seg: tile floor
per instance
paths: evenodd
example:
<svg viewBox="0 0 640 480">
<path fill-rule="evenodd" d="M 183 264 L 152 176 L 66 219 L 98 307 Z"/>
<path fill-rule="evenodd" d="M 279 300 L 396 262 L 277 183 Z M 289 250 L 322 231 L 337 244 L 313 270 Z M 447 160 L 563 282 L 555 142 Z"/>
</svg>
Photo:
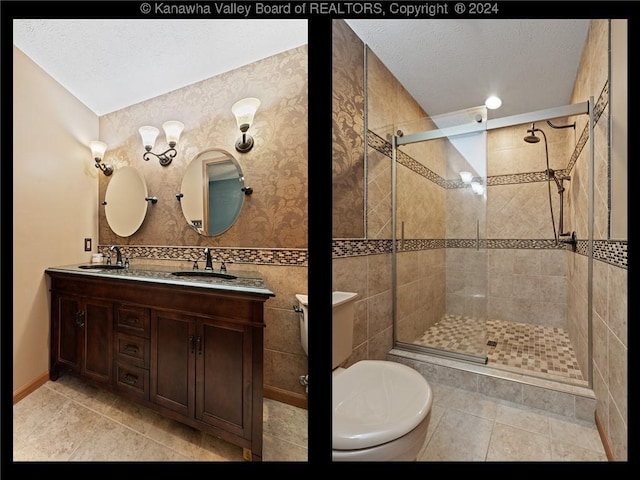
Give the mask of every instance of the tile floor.
<svg viewBox="0 0 640 480">
<path fill-rule="evenodd" d="M 32 461 L 147 461 L 151 462 L 170 461 L 243 461 L 241 448 L 177 422 L 163 417 L 148 408 L 139 406 L 110 393 L 82 383 L 73 376 L 63 375 L 55 382 L 49 381 L 13 406 L 13 462 Z M 265 398 L 264 404 L 263 461 L 307 462 L 307 410 Z"/>
<path fill-rule="evenodd" d="M 155 414 L 113 395 L 83 384 L 70 376 L 63 376 L 56 382 L 49 382 L 13 406 L 13 461 L 242 461 L 242 449 Z M 571 421 L 566 418 L 430 381 L 434 397 L 427 440 L 418 460 L 428 462 L 607 462 L 606 456 L 595 425 L 587 422 Z M 307 411 L 265 398 L 264 407 L 264 438 L 263 461 L 307 461 Z"/>
<path fill-rule="evenodd" d="M 434 400 L 426 443 L 420 456 L 419 461 L 480 462 L 606 462 L 607 458 L 595 424 L 573 420 L 546 412 L 441 384 L 429 382 L 434 395 Z"/>
<path fill-rule="evenodd" d="M 484 322 L 467 316 L 447 314 L 437 323 L 431 327 L 420 337 L 414 343 L 444 350 L 482 356 L 487 355 L 487 366 L 538 376 L 538 377 L 569 382 L 575 385 L 586 386 L 587 382 L 583 378 L 577 360 L 567 333 L 562 329 L 491 319 Z"/>
</svg>

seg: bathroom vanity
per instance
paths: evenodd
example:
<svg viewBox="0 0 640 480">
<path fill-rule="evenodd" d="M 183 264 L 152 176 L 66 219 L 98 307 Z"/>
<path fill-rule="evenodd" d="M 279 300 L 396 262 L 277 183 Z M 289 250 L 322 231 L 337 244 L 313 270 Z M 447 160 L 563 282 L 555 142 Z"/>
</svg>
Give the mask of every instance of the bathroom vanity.
<svg viewBox="0 0 640 480">
<path fill-rule="evenodd" d="M 167 267 L 156 266 L 137 269 L 116 269 L 72 265 L 45 269 L 51 280 L 50 359 L 50 380 L 55 381 L 61 374 L 70 373 L 156 411 L 168 417 L 242 447 L 245 460 L 262 461 L 263 358 L 264 302 L 274 295 L 257 272 L 238 273 L 236 278 L 180 276 Z"/>
</svg>

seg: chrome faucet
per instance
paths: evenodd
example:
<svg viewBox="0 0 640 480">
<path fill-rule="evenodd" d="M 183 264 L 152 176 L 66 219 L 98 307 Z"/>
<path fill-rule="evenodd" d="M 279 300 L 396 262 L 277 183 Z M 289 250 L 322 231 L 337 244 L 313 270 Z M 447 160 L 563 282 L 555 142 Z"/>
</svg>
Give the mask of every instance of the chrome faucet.
<svg viewBox="0 0 640 480">
<path fill-rule="evenodd" d="M 211 253 L 209 248 L 208 247 L 204 249 L 204 252 L 206 256 L 206 261 L 205 270 L 208 271 L 213 271 L 213 267 Z"/>
<path fill-rule="evenodd" d="M 121 252 L 118 246 L 114 245 L 110 247 L 110 251 L 114 251 L 115 249 L 116 255 L 116 265 L 121 266 L 123 266 L 123 264 Z"/>
</svg>

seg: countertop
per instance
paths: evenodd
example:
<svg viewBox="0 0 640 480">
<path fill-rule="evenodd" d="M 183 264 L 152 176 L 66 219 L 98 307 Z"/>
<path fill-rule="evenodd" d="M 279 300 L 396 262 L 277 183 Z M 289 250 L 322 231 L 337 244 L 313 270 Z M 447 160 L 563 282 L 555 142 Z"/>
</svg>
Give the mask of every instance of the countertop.
<svg viewBox="0 0 640 480">
<path fill-rule="evenodd" d="M 100 264 L 83 263 L 70 265 L 49 267 L 44 271 L 47 273 L 54 272 L 71 274 L 95 278 L 105 278 L 118 279 L 192 287 L 259 294 L 269 296 L 276 296 L 266 283 L 261 273 L 256 271 L 229 269 L 227 273 L 238 277 L 234 279 L 228 279 L 215 277 L 183 276 L 174 275 L 173 272 L 191 272 L 190 268 L 179 268 L 163 265 L 155 265 L 133 266 L 126 269 L 82 269 L 81 265 L 89 265 L 96 266 Z"/>
</svg>

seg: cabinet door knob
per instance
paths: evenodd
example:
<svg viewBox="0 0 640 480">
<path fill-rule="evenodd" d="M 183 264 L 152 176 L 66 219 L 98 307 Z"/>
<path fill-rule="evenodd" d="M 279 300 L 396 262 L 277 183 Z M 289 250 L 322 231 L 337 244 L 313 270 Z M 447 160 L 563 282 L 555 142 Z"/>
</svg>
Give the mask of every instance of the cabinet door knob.
<svg viewBox="0 0 640 480">
<path fill-rule="evenodd" d="M 189 335 L 189 341 L 190 349 L 191 353 L 194 353 L 194 338 L 192 334 L 190 337 Z"/>
<path fill-rule="evenodd" d="M 80 327 L 84 326 L 85 323 L 83 319 L 84 317 L 85 312 L 81 310 L 81 311 L 76 312 L 75 317 L 75 321 L 76 325 Z"/>
<path fill-rule="evenodd" d="M 202 347 L 201 336 L 198 335 L 196 339 L 196 341 L 198 345 L 198 354 L 201 355 L 202 353 Z"/>
</svg>

